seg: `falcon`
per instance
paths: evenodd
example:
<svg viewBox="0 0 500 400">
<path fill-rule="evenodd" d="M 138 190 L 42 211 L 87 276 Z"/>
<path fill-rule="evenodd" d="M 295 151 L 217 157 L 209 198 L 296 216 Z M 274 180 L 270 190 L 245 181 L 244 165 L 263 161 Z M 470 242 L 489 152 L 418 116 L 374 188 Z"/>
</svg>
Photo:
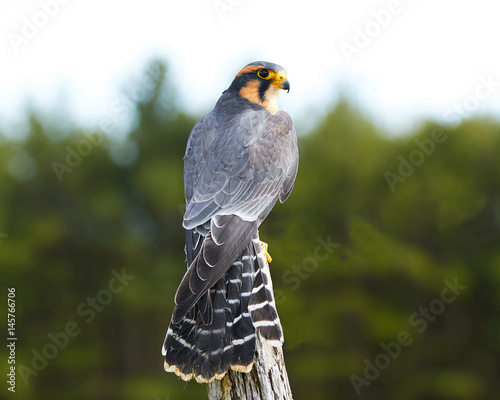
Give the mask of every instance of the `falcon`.
<svg viewBox="0 0 500 400">
<path fill-rule="evenodd" d="M 261 61 L 248 64 L 238 72 L 228 89 L 224 91 L 212 111 L 200 119 L 193 128 L 188 139 L 184 162 L 184 179 L 186 206 L 183 223 L 186 233 L 185 250 L 188 268 L 175 294 L 175 307 L 162 349 L 165 370 L 176 374 L 184 380 L 194 379 L 198 382 L 209 382 L 215 379 L 222 379 L 228 370 L 247 372 L 251 370 L 255 356 L 256 334 L 260 334 L 274 346 L 281 346 L 283 339 L 282 329 L 276 308 L 269 269 L 270 257 L 265 243 L 260 241 L 258 229 L 277 201 L 284 202 L 292 191 L 298 168 L 298 153 L 296 132 L 289 114 L 278 109 L 277 100 L 281 90 L 291 90 L 286 72 L 281 66 L 268 62 Z"/>
</svg>

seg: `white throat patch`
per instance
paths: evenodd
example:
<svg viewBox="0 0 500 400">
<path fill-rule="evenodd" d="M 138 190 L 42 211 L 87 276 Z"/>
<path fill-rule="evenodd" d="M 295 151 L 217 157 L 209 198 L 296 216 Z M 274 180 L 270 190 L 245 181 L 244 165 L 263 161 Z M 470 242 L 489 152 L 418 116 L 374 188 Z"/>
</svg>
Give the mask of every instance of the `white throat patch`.
<svg viewBox="0 0 500 400">
<path fill-rule="evenodd" d="M 279 111 L 279 108 L 277 103 L 278 99 L 281 89 L 275 88 L 270 88 L 266 93 L 265 99 L 265 103 L 267 103 L 266 108 L 273 114 L 274 114 Z"/>
</svg>

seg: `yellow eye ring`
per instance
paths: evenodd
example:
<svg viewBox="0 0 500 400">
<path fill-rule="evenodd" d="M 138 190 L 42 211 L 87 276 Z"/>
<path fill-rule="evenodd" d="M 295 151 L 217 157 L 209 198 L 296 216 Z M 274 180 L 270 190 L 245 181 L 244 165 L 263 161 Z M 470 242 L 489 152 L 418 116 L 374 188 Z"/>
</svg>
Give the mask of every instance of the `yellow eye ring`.
<svg viewBox="0 0 500 400">
<path fill-rule="evenodd" d="M 271 76 L 270 72 L 266 69 L 260 69 L 257 73 L 257 74 L 261 79 L 265 79 L 267 80 L 271 78 Z"/>
</svg>

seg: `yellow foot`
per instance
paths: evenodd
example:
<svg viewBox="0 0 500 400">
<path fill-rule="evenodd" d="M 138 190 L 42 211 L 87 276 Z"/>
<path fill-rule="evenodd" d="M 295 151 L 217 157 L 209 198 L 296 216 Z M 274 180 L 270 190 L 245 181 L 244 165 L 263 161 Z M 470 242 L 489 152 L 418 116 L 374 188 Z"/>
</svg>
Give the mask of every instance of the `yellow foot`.
<svg viewBox="0 0 500 400">
<path fill-rule="evenodd" d="M 264 242 L 261 242 L 261 249 L 264 250 L 266 257 L 266 258 L 269 264 L 272 260 L 272 257 L 270 255 L 267 250 L 268 250 L 268 244 Z"/>
</svg>

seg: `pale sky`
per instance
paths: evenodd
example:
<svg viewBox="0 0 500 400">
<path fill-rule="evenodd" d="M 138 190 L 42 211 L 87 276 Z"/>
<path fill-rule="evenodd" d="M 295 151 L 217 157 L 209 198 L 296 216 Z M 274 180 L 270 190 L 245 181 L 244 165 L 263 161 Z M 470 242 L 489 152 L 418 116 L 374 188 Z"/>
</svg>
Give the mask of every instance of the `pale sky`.
<svg viewBox="0 0 500 400">
<path fill-rule="evenodd" d="M 278 63 L 287 69 L 292 91 L 280 97 L 281 108 L 288 111 L 294 119 L 313 124 L 336 100 L 340 92 L 357 102 L 362 109 L 379 124 L 395 134 L 404 133 L 423 117 L 454 124 L 464 117 L 480 114 L 500 115 L 500 22 L 500 4 L 491 0 L 458 1 L 446 0 L 327 1 L 309 0 L 305 2 L 249 0 L 140 1 L 96 0 L 0 0 L 0 26 L 2 37 L 0 44 L 0 129 L 14 136 L 28 104 L 48 113 L 58 112 L 88 126 L 96 125 L 101 117 L 109 115 L 113 102 L 122 97 L 125 89 L 136 84 L 145 66 L 153 57 L 168 61 L 180 102 L 188 111 L 200 115 L 208 112 L 239 70 L 250 61 L 264 60 Z"/>
</svg>

